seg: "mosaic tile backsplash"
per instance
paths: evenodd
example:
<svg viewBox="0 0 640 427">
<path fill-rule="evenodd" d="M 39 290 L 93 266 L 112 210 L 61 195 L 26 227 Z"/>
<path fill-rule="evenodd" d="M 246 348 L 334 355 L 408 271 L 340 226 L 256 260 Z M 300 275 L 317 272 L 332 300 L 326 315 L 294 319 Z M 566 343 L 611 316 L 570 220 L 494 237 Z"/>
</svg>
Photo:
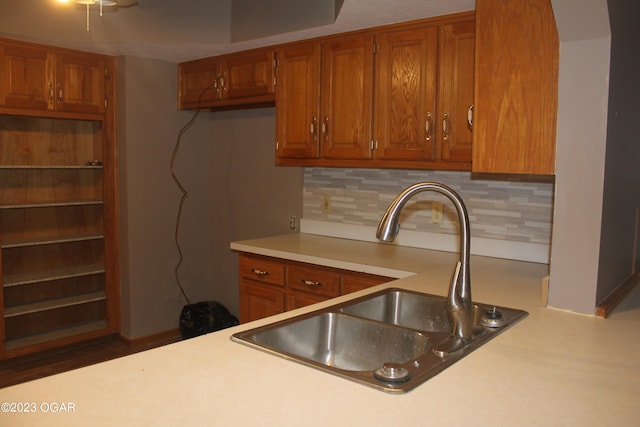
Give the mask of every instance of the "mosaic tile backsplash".
<svg viewBox="0 0 640 427">
<path fill-rule="evenodd" d="M 545 244 L 550 244 L 553 206 L 553 182 L 537 182 L 524 178 L 500 176 L 498 180 L 485 176 L 477 177 L 468 172 L 326 168 L 304 168 L 303 215 L 305 219 L 375 227 L 391 202 L 403 189 L 417 182 L 430 181 L 440 182 L 454 189 L 463 198 L 469 214 L 472 236 L 512 241 Z M 405 207 L 401 216 L 401 228 L 424 232 L 458 234 L 457 215 L 454 207 L 446 197 L 434 192 L 422 192 L 410 200 Z M 430 208 L 433 201 L 443 202 L 444 212 L 442 224 L 433 223 Z M 322 196 L 330 196 L 331 204 L 330 212 L 326 213 L 322 210 Z"/>
</svg>

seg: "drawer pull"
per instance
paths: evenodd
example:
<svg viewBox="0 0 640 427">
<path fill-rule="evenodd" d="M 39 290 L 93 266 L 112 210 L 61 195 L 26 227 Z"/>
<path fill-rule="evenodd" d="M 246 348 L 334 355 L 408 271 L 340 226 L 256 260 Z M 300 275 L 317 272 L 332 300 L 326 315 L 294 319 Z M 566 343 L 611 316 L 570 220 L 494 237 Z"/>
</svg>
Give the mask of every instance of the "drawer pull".
<svg viewBox="0 0 640 427">
<path fill-rule="evenodd" d="M 268 275 L 269 274 L 268 271 L 260 270 L 258 270 L 254 268 L 253 267 L 251 271 L 258 276 L 259 276 L 263 277 Z"/>
<path fill-rule="evenodd" d="M 322 286 L 322 282 L 318 281 L 313 281 L 302 279 L 301 282 L 305 285 L 309 287 L 314 288 L 320 287 Z"/>
</svg>

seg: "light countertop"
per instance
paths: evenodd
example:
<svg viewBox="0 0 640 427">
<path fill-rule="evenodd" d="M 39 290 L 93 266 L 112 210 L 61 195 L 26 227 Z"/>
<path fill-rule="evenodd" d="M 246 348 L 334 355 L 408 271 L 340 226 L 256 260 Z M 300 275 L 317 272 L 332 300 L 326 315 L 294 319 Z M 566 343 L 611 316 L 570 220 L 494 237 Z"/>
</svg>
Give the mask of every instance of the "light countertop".
<svg viewBox="0 0 640 427">
<path fill-rule="evenodd" d="M 456 255 L 434 252 L 433 261 L 421 259 L 425 252 L 401 248 L 359 246 L 357 242 L 317 239 L 312 236 L 296 235 L 234 244 L 235 249 L 282 256 L 308 262 L 325 256 L 323 248 L 329 248 L 332 255 L 325 259 L 343 269 L 346 263 L 369 272 L 369 266 L 399 273 L 404 278 L 331 301 L 111 361 L 0 390 L 0 402 L 34 403 L 36 413 L 0 413 L 0 425 L 119 426 L 334 426 L 339 425 L 362 426 L 490 425 L 501 426 L 589 426 L 594 425 L 637 426 L 640 415 L 637 399 L 640 394 L 640 288 L 636 288 L 607 320 L 542 307 L 540 303 L 540 281 L 547 273 L 547 265 L 473 256 L 471 262 L 472 293 L 475 301 L 523 309 L 530 313 L 528 317 L 469 355 L 407 394 L 391 395 L 230 341 L 230 334 L 391 286 L 445 295 Z M 44 412 L 53 403 L 73 404 L 73 412 L 59 413 Z M 386 258 L 386 251 L 402 252 L 403 259 Z M 371 252 L 386 260 L 380 265 L 371 260 Z M 411 266 L 411 258 L 425 266 Z"/>
</svg>

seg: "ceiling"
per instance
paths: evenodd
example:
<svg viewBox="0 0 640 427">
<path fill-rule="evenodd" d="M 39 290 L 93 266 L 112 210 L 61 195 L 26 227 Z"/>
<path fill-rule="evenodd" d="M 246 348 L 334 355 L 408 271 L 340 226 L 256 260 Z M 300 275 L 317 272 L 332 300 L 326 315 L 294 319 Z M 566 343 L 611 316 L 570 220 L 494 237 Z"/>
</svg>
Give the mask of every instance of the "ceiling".
<svg viewBox="0 0 640 427">
<path fill-rule="evenodd" d="M 284 29 L 272 31 L 270 35 L 237 42 L 231 42 L 233 2 L 241 0 L 138 0 L 138 6 L 116 9 L 105 8 L 104 16 L 100 17 L 96 10 L 91 14 L 90 31 L 86 31 L 86 11 L 78 5 L 61 5 L 55 0 L 1 0 L 0 12 L 0 36 L 114 55 L 128 55 L 177 62 L 290 41 L 374 26 L 475 9 L 475 0 L 344 0 L 334 23 L 319 25 L 315 23 L 304 26 L 306 18 L 299 12 L 295 16 L 293 7 L 287 8 L 287 18 L 304 24 L 296 26 L 301 30 Z M 298 7 L 301 1 L 317 2 L 322 0 L 253 0 L 261 3 L 268 2 L 278 3 L 295 2 Z M 263 14 L 252 19 L 269 19 Z M 241 3 L 246 8 L 247 0 Z"/>
</svg>

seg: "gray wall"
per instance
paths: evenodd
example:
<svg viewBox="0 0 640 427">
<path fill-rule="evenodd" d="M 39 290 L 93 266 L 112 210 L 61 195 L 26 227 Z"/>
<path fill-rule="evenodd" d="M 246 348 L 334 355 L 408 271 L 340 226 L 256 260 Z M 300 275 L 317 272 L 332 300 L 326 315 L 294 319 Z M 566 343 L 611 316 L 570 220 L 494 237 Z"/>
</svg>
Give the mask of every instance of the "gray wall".
<svg viewBox="0 0 640 427">
<path fill-rule="evenodd" d="M 182 138 L 175 162 L 175 173 L 188 194 L 181 217 L 178 239 L 183 253 L 183 261 L 179 269 L 179 278 L 191 302 L 217 299 L 237 315 L 238 301 L 237 255 L 228 250 L 230 241 L 288 232 L 288 216 L 302 214 L 302 171 L 298 168 L 275 168 L 273 154 L 274 108 L 220 113 L 201 112 Z M 186 302 L 178 289 L 174 273 L 179 257 L 174 238 L 179 203 L 181 194 L 170 173 L 170 162 L 179 131 L 193 116 L 194 112 L 176 110 L 177 67 L 174 63 L 123 56 L 119 59 L 118 104 L 119 184 L 120 191 L 122 335 L 131 338 L 143 337 L 177 328 L 180 310 Z"/>
<path fill-rule="evenodd" d="M 640 59 L 637 44 L 640 39 L 640 2 L 629 0 L 608 0 L 611 27 L 611 57 L 608 120 L 605 165 L 604 192 L 597 294 L 597 301 L 600 301 L 638 269 L 640 260 L 638 253 L 638 230 L 640 210 L 640 168 L 638 162 L 640 158 L 640 106 L 637 101 L 640 97 Z"/>
<path fill-rule="evenodd" d="M 288 217 L 294 215 L 300 220 L 302 213 L 302 169 L 295 167 L 274 167 L 275 108 L 252 110 L 208 113 L 211 132 L 210 142 L 212 146 L 210 163 L 212 172 L 209 190 L 212 206 L 210 218 L 210 240 L 213 246 L 210 263 L 214 266 L 213 277 L 216 298 L 224 302 L 237 316 L 238 312 L 238 255 L 230 251 L 229 244 L 233 241 L 290 233 Z"/>
<path fill-rule="evenodd" d="M 626 0 L 609 1 L 605 0 L 552 0 L 560 37 L 560 71 L 555 206 L 553 225 L 550 278 L 549 305 L 592 315 L 597 304 L 638 269 L 637 239 L 639 200 L 638 183 L 640 178 L 637 166 L 639 161 L 637 111 L 638 80 L 638 58 L 637 51 L 639 8 L 637 2 Z"/>
<path fill-rule="evenodd" d="M 560 41 L 559 101 L 556 161 L 556 186 L 555 190 L 549 289 L 549 305 L 582 313 L 593 314 L 595 309 L 598 270 L 604 174 L 604 159 L 606 144 L 606 120 L 609 77 L 610 33 L 605 0 L 552 0 Z"/>
<path fill-rule="evenodd" d="M 118 65 L 118 142 L 120 205 L 122 334 L 130 339 L 176 328 L 179 311 L 184 302 L 175 284 L 174 267 L 178 259 L 173 238 L 178 201 L 180 194 L 171 177 L 169 170 L 170 159 L 178 129 L 189 119 L 190 112 L 176 112 L 176 78 L 177 70 L 174 64 L 132 57 L 120 57 Z M 179 171 L 189 183 L 199 179 L 202 168 L 185 168 L 186 159 L 182 158 Z M 183 270 L 185 276 L 191 275 L 191 266 L 187 264 Z M 195 193 L 188 203 L 197 203 Z M 200 274 L 210 276 L 205 266 Z M 185 213 L 184 223 L 193 212 Z M 199 129 L 200 134 L 206 134 L 206 129 Z M 207 145 L 202 145 L 199 150 L 207 150 Z M 191 254 L 191 248 L 185 248 L 186 253 Z"/>
</svg>

